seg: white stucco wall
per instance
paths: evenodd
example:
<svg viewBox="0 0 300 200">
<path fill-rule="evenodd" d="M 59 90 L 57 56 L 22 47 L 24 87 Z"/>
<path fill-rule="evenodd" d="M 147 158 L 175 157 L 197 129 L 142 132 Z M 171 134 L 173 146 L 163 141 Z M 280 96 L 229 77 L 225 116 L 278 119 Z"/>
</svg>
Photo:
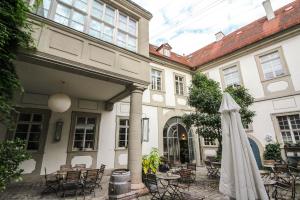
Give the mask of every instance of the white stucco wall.
<svg viewBox="0 0 300 200">
<path fill-rule="evenodd" d="M 217 81 L 221 84 L 220 68 L 238 62 L 240 63 L 240 68 L 244 85 L 249 91 L 252 96 L 256 99 L 262 99 L 266 97 L 264 93 L 261 81 L 259 75 L 258 71 L 258 67 L 255 60 L 255 56 L 262 53 L 266 52 L 266 51 L 280 47 L 283 49 L 283 53 L 290 73 L 293 85 L 295 89 L 295 93 L 299 92 L 300 88 L 300 70 L 299 66 L 300 60 L 300 56 L 298 55 L 300 50 L 299 43 L 300 45 L 300 36 L 294 37 L 261 49 L 238 58 L 214 67 L 203 71 L 204 73 L 208 73 L 210 78 Z M 271 116 L 271 114 L 277 113 L 281 113 L 293 111 L 300 111 L 300 99 L 299 95 L 295 95 L 286 100 L 286 98 L 281 98 L 266 100 L 255 102 L 251 109 L 252 109 L 257 113 L 253 120 L 253 132 L 248 134 L 251 134 L 257 139 L 265 146 L 265 137 L 270 134 L 275 140 L 276 136 Z M 274 87 L 276 89 L 283 86 L 282 84 L 275 84 L 270 87 Z"/>
<path fill-rule="evenodd" d="M 143 142 L 142 145 L 142 154 L 144 155 L 149 154 L 153 146 L 154 147 L 158 148 L 158 117 L 157 108 L 152 106 L 143 106 L 143 117 L 145 117 L 149 118 L 149 141 L 147 142 Z"/>
</svg>

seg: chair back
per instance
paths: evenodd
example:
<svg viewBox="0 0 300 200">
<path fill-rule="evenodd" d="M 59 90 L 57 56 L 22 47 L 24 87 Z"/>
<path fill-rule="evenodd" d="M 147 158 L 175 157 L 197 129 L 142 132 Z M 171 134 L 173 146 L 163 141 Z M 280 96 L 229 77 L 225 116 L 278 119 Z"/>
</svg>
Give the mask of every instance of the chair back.
<svg viewBox="0 0 300 200">
<path fill-rule="evenodd" d="M 207 168 L 212 168 L 211 162 L 209 160 L 205 160 L 204 162 Z"/>
<path fill-rule="evenodd" d="M 98 176 L 100 170 L 98 169 L 90 169 L 92 170 L 87 170 L 85 175 L 84 180 L 87 181 L 97 182 Z"/>
<path fill-rule="evenodd" d="M 72 169 L 72 166 L 68 164 L 64 164 L 66 165 L 60 165 L 60 170 L 63 171 L 67 171 Z"/>
<path fill-rule="evenodd" d="M 150 174 L 150 173 L 146 175 L 146 187 L 149 189 L 150 193 L 157 192 L 158 188 L 157 183 L 157 178 L 155 174 Z"/>
<path fill-rule="evenodd" d="M 81 172 L 79 171 L 67 171 L 66 180 L 65 178 L 66 182 L 79 182 L 81 176 Z"/>
<path fill-rule="evenodd" d="M 85 169 L 86 168 L 86 164 L 75 164 L 74 168 L 75 167 L 77 169 Z"/>
<path fill-rule="evenodd" d="M 99 171 L 99 173 L 104 173 L 104 172 L 106 165 L 102 164 L 101 165 Z"/>
<path fill-rule="evenodd" d="M 289 171 L 288 164 L 275 164 L 274 167 L 274 172 L 277 173 L 288 173 Z"/>
<path fill-rule="evenodd" d="M 191 169 L 181 169 L 179 172 L 180 175 L 182 179 L 187 179 L 191 178 L 192 173 Z"/>
<path fill-rule="evenodd" d="M 192 163 L 188 163 L 187 165 L 187 169 L 189 169 L 193 171 L 196 171 L 196 164 Z"/>
</svg>

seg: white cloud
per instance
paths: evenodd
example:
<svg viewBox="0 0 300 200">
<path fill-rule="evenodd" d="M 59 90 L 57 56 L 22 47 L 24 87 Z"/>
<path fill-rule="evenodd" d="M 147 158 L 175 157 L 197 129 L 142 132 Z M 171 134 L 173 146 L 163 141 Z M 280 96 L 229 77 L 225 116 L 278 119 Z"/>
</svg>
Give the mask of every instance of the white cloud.
<svg viewBox="0 0 300 200">
<path fill-rule="evenodd" d="M 227 34 L 265 15 L 262 3 L 263 0 L 186 0 L 133 0 L 137 3 L 152 13 L 153 17 L 150 23 L 150 42 L 156 45 L 159 45 L 163 42 L 168 42 L 173 47 L 173 51 L 182 54 L 188 54 L 214 41 L 215 39 L 214 34 L 222 30 L 226 34 Z M 271 0 L 272 5 L 275 10 L 292 1 L 294 0 Z"/>
</svg>

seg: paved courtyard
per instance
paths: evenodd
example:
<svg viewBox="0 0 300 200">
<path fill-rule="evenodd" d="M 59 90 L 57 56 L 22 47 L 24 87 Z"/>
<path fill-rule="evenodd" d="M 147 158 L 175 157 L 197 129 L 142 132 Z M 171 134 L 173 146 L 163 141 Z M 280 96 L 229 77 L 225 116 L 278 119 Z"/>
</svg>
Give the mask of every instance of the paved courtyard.
<svg viewBox="0 0 300 200">
<path fill-rule="evenodd" d="M 19 183 L 15 183 L 10 185 L 4 193 L 0 193 L 0 200 L 15 200 L 19 199 L 26 200 L 51 200 L 62 199 L 64 198 L 57 197 L 52 194 L 48 194 L 41 197 L 41 192 L 43 189 L 43 177 L 39 180 L 34 182 L 24 181 Z M 195 183 L 190 186 L 189 192 L 195 197 L 199 197 L 203 196 L 209 200 L 223 200 L 228 199 L 218 192 L 218 179 L 208 179 L 206 175 L 206 169 L 203 167 L 197 169 L 197 178 Z M 96 197 L 93 195 L 86 196 L 86 200 L 104 200 L 108 199 L 108 190 L 109 176 L 104 176 L 101 184 L 104 190 L 96 189 Z M 150 200 L 152 196 L 147 195 L 137 198 L 140 200 Z M 63 199 L 69 200 L 75 200 L 75 196 L 69 197 Z M 83 196 L 80 196 L 76 199 L 80 200 L 83 199 Z M 296 188 L 300 189 L 299 187 Z"/>
</svg>

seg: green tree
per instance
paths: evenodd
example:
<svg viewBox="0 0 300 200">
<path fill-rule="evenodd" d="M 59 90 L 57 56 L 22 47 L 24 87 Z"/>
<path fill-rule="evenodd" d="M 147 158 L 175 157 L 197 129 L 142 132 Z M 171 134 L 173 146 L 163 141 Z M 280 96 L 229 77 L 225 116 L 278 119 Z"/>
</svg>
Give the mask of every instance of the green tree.
<svg viewBox="0 0 300 200">
<path fill-rule="evenodd" d="M 221 150 L 221 143 L 222 139 L 221 128 L 221 119 L 219 109 L 222 99 L 222 91 L 217 81 L 208 78 L 203 73 L 198 72 L 193 76 L 192 83 L 189 89 L 189 94 L 188 101 L 189 105 L 195 109 L 195 111 L 189 114 L 183 115 L 183 121 L 187 127 L 195 127 L 197 134 L 203 137 L 213 140 L 217 139 L 219 143 L 218 156 L 220 156 Z M 249 106 L 253 105 L 254 99 L 243 86 L 237 87 L 229 87 L 224 90 L 229 93 L 240 106 L 241 107 L 240 112 L 242 120 L 244 127 L 251 123 L 253 118 L 255 114 L 253 111 L 249 110 Z"/>
<path fill-rule="evenodd" d="M 31 9 L 27 2 L 23 0 L 6 0 L 4 1 L 0 1 L 0 122 L 10 126 L 11 122 L 11 114 L 14 110 L 12 103 L 13 96 L 16 91 L 23 91 L 21 86 L 14 67 L 13 60 L 15 59 L 17 51 L 21 48 L 32 49 L 33 47 L 33 40 L 31 34 L 32 29 L 29 22 L 27 20 L 27 14 Z"/>
</svg>

